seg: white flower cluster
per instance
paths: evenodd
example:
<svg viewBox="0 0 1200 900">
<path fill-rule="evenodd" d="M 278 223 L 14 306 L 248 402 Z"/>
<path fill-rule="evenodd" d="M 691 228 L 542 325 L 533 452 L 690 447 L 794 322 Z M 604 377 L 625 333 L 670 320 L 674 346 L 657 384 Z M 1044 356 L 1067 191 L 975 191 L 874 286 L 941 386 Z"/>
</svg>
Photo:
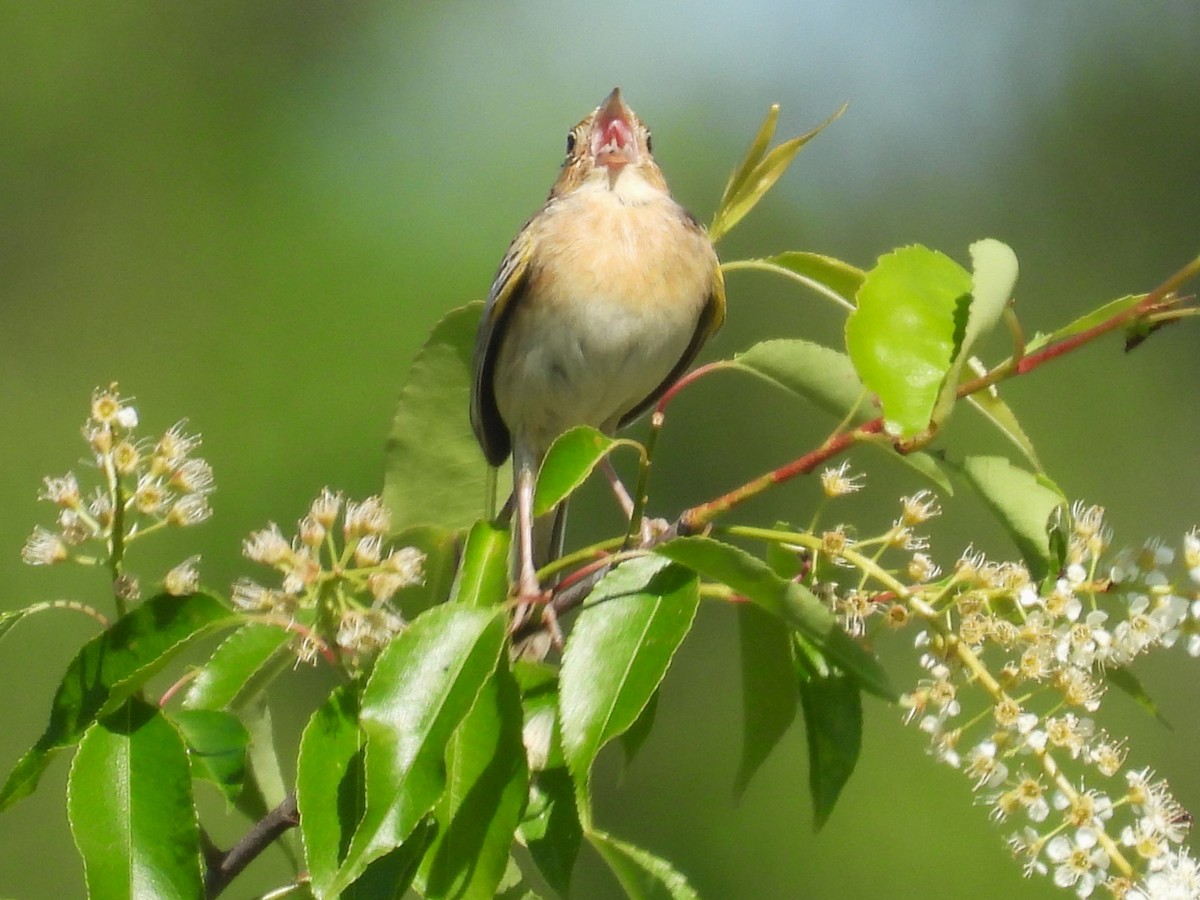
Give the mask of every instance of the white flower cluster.
<svg viewBox="0 0 1200 900">
<path fill-rule="evenodd" d="M 37 526 L 22 550 L 22 558 L 29 565 L 48 565 L 71 560 L 86 564 L 121 565 L 125 544 L 165 527 L 187 527 L 207 520 L 211 515 L 208 497 L 216 489 L 210 464 L 193 454 L 201 438 L 183 432 L 183 423 L 176 424 L 155 441 L 139 438 L 136 433 L 139 420 L 136 408 L 112 386 L 93 392 L 89 418 L 83 429 L 100 481 L 87 496 L 73 471 L 59 477 L 46 477 L 40 498 L 54 504 L 59 510 L 56 529 Z M 198 557 L 192 557 L 173 569 L 164 580 L 164 588 L 175 595 L 196 591 Z M 135 580 L 122 573 L 116 580 L 116 588 L 124 599 L 135 599 L 139 593 Z"/>
<path fill-rule="evenodd" d="M 244 556 L 275 569 L 282 577 L 280 588 L 268 588 L 246 577 L 233 584 L 232 601 L 243 609 L 295 624 L 303 637 L 295 647 L 300 659 L 311 662 L 324 649 L 335 645 L 351 666 L 381 648 L 406 625 L 403 618 L 390 604 L 399 589 L 423 582 L 424 554 L 412 547 L 390 549 L 384 545 L 390 522 L 386 508 L 379 497 L 370 497 L 360 502 L 345 502 L 341 495 L 326 488 L 313 502 L 307 514 L 299 521 L 297 535 L 290 541 L 274 523 L 250 535 L 243 543 Z"/>
<path fill-rule="evenodd" d="M 1100 507 L 1072 508 L 1065 574 L 1040 590 L 1022 564 L 996 564 L 969 550 L 944 582 L 913 589 L 911 604 L 928 626 L 916 639 L 925 675 L 906 699 L 906 717 L 929 735 L 934 757 L 963 771 L 995 820 L 1017 825 L 1008 842 L 1028 873 L 1049 874 L 1056 885 L 1088 898 L 1101 885 L 1117 898 L 1200 898 L 1200 868 L 1182 845 L 1192 820 L 1148 769 L 1124 770 L 1126 746 L 1097 727 L 1093 718 L 1103 700 L 1106 676 L 1120 670 L 1148 650 L 1175 645 L 1185 633 L 1188 652 L 1200 655 L 1200 541 L 1195 530 L 1184 537 L 1184 573 L 1173 582 L 1167 570 L 1176 560 L 1174 552 L 1156 541 L 1108 560 L 1109 536 Z"/>
</svg>

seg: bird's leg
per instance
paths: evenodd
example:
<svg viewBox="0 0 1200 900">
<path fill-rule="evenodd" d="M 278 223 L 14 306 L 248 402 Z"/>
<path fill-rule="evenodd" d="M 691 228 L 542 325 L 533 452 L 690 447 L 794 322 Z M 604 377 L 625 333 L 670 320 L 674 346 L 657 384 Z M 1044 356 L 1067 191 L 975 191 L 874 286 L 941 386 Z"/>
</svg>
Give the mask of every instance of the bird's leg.
<svg viewBox="0 0 1200 900">
<path fill-rule="evenodd" d="M 519 443 L 514 449 L 514 488 L 516 507 L 518 551 L 518 574 L 517 583 L 519 599 L 526 601 L 538 599 L 541 593 L 534 562 L 533 535 L 533 504 L 536 473 L 536 466 L 530 454 Z"/>
<path fill-rule="evenodd" d="M 600 465 L 626 518 L 631 520 L 634 512 L 635 504 L 634 500 L 620 479 L 607 455 L 601 461 Z M 668 526 L 664 520 L 653 520 L 643 516 L 639 529 L 639 537 L 642 547 L 651 544 L 656 533 Z"/>
<path fill-rule="evenodd" d="M 633 516 L 635 502 L 616 472 L 608 456 L 604 456 L 600 463 L 603 472 L 609 481 L 618 503 L 621 507 L 627 520 Z"/>
<path fill-rule="evenodd" d="M 535 547 L 533 505 L 537 463 L 536 457 L 528 451 L 523 441 L 514 441 L 513 463 L 514 467 L 514 491 L 517 525 L 517 609 L 512 627 L 518 628 L 525 623 L 534 608 L 540 606 L 542 623 L 555 647 L 562 648 L 563 637 L 554 609 L 548 601 L 550 592 L 543 592 L 537 577 L 537 566 L 535 560 Z"/>
</svg>

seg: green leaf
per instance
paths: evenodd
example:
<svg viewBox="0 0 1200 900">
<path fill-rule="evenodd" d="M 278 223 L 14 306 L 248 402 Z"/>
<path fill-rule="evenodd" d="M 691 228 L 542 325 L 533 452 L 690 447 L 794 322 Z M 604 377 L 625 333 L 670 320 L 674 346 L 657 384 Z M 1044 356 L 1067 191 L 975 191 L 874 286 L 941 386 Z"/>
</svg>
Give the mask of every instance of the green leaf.
<svg viewBox="0 0 1200 900">
<path fill-rule="evenodd" d="M 145 602 L 83 646 L 69 665 L 52 703 L 49 723 L 36 744 L 18 761 L 0 792 L 0 811 L 33 791 L 54 753 L 75 743 L 95 720 L 113 712 L 196 638 L 241 620 L 214 597 L 202 593 L 183 597 L 160 595 Z"/>
<path fill-rule="evenodd" d="M 551 446 L 540 468 L 536 488 L 533 513 L 535 517 L 546 515 L 583 484 L 594 469 L 616 447 L 623 445 L 638 447 L 636 442 L 628 440 L 616 440 L 589 426 L 576 426 L 557 438 Z"/>
<path fill-rule="evenodd" d="M 363 765 L 363 744 L 358 726 L 358 685 L 353 683 L 339 686 L 309 720 L 302 735 L 297 770 L 296 787 L 301 829 L 313 896 L 328 897 L 329 888 L 365 807 L 365 789 Z M 371 863 L 357 881 L 341 893 L 342 900 L 372 900 L 402 896 L 415 875 L 417 867 L 432 841 L 437 827 L 429 820 L 418 825 L 403 845 Z"/>
<path fill-rule="evenodd" d="M 814 810 L 814 829 L 818 830 L 825 824 L 842 790 L 854 769 L 861 750 L 862 730 L 862 711 L 860 687 L 857 681 L 832 668 L 819 652 L 799 640 L 797 656 L 800 698 L 804 714 L 809 757 L 809 781 Z"/>
<path fill-rule="evenodd" d="M 1049 535 L 1050 516 L 1067 501 L 1061 492 L 1047 480 L 1012 465 L 1006 458 L 994 456 L 971 456 L 964 460 L 961 470 L 968 484 L 975 490 L 986 506 L 1009 533 L 1026 563 L 1035 582 L 1040 582 L 1044 577 L 1057 569 L 1059 562 L 1051 546 Z"/>
<path fill-rule="evenodd" d="M 472 351 L 483 303 L 473 303 L 449 312 L 437 325 L 417 355 L 400 392 L 398 406 L 387 448 L 383 498 L 391 513 L 394 531 L 415 525 L 435 525 L 452 530 L 464 529 L 481 516 L 488 484 L 488 467 L 473 434 L 467 413 L 472 385 Z"/>
<path fill-rule="evenodd" d="M 429 851 L 437 832 L 436 824 L 429 817 L 420 822 L 401 846 L 371 863 L 363 874 L 340 895 L 340 900 L 398 900 L 410 896 L 408 890 L 417 875 L 420 863 Z"/>
<path fill-rule="evenodd" d="M 789 251 L 769 257 L 735 261 L 724 265 L 726 271 L 745 270 L 756 270 L 781 275 L 795 281 L 831 299 L 848 309 L 853 309 L 855 296 L 865 277 L 864 271 L 843 261 L 816 253 L 797 251 Z"/>
<path fill-rule="evenodd" d="M 592 763 L 603 745 L 633 725 L 662 681 L 675 652 L 691 627 L 699 602 L 697 581 L 692 574 L 657 557 L 642 557 L 628 561 L 608 574 L 594 589 L 567 639 L 560 677 L 560 709 L 564 755 L 576 785 L 578 807 L 583 824 L 591 821 L 588 788 Z"/>
<path fill-rule="evenodd" d="M 332 896 L 344 890 L 360 876 L 368 864 L 400 845 L 439 799 L 447 782 L 442 758 L 447 743 L 496 666 L 505 640 L 505 617 L 502 609 L 441 605 L 422 614 L 380 654 L 363 694 L 360 721 L 366 740 L 366 806 L 343 863 L 328 892 Z"/>
<path fill-rule="evenodd" d="M 246 765 L 246 754 L 249 738 L 246 728 L 236 716 L 225 711 L 202 710 L 179 710 L 170 715 L 170 719 L 181 733 L 187 746 L 193 777 L 210 781 L 218 787 L 230 803 L 236 800 L 242 788 Z"/>
<path fill-rule="evenodd" d="M 1009 407 L 993 389 L 978 392 L 966 398 L 967 402 L 977 409 L 1006 437 L 1015 445 L 1038 472 L 1042 472 L 1042 467 L 1032 442 Z"/>
<path fill-rule="evenodd" d="M 530 769 L 534 772 L 566 766 L 562 751 L 559 715 L 558 670 L 543 662 L 519 659 L 513 663 L 513 671 L 521 690 L 524 720 L 523 740 Z"/>
<path fill-rule="evenodd" d="M 786 170 L 800 150 L 811 140 L 845 111 L 845 104 L 831 116 L 809 132 L 783 142 L 767 152 L 766 148 L 774 134 L 779 109 L 777 105 L 771 107 L 745 158 L 731 176 L 709 229 L 710 238 L 714 244 L 735 226 L 759 201 Z"/>
<path fill-rule="evenodd" d="M 1026 353 L 1033 353 L 1050 344 L 1089 330 L 1136 305 L 1144 299 L 1144 293 L 1118 298 L 1078 318 L 1049 334 L 1039 334 L 1029 341 L 1026 347 Z"/>
<path fill-rule="evenodd" d="M 683 875 L 668 862 L 640 848 L 615 838 L 602 831 L 592 829 L 586 833 L 587 838 L 611 869 L 631 900 L 698 900 L 699 896 Z"/>
<path fill-rule="evenodd" d="M 361 756 L 362 742 L 358 724 L 357 684 L 346 684 L 334 690 L 324 704 L 313 713 L 302 733 L 297 764 L 296 785 L 297 803 L 300 814 L 300 826 L 313 893 L 318 897 L 327 896 L 351 837 L 363 812 L 365 789 L 362 779 Z"/>
<path fill-rule="evenodd" d="M 529 801 L 524 819 L 520 827 L 522 837 L 538 870 L 552 889 L 564 896 L 568 895 L 571 876 L 582 841 L 582 831 L 576 806 L 572 779 L 566 768 L 557 768 L 536 773 L 532 778 Z"/>
<path fill-rule="evenodd" d="M 659 692 L 655 691 L 651 696 L 642 712 L 630 727 L 620 735 L 619 740 L 623 752 L 624 766 L 629 767 L 652 730 L 656 717 L 658 704 Z"/>
<path fill-rule="evenodd" d="M 740 795 L 790 726 L 795 717 L 798 699 L 791 633 L 784 621 L 753 603 L 738 603 L 736 607 L 739 638 L 742 682 L 743 738 L 741 759 L 735 783 L 735 792 Z"/>
<path fill-rule="evenodd" d="M 723 584 L 784 621 L 812 643 L 841 668 L 858 679 L 864 688 L 885 699 L 894 700 L 896 696 L 880 663 L 846 634 L 839 626 L 833 614 L 803 585 L 780 577 L 765 563 L 739 548 L 707 537 L 685 537 L 674 539 L 655 548 L 655 552 L 691 569 L 704 578 Z"/>
<path fill-rule="evenodd" d="M 1151 697 L 1135 674 L 1129 669 L 1125 667 L 1110 667 L 1105 672 L 1105 680 L 1132 698 L 1143 710 L 1154 718 L 1165 727 L 1173 731 L 1174 727 L 1162 714 L 1156 701 Z"/>
<path fill-rule="evenodd" d="M 257 694 L 278 671 L 278 666 L 272 664 L 289 655 L 287 644 L 292 634 L 284 629 L 270 625 L 251 623 L 237 629 L 220 644 L 190 683 L 183 702 L 187 709 L 214 710 L 235 709 L 246 699 Z"/>
<path fill-rule="evenodd" d="M 773 339 L 756 344 L 721 365 L 754 375 L 772 385 L 806 400 L 839 420 L 845 419 L 854 411 L 854 421 L 859 422 L 872 418 L 876 413 L 868 401 L 867 392 L 848 355 L 802 339 Z"/>
<path fill-rule="evenodd" d="M 493 606 L 505 602 L 508 595 L 508 565 L 510 534 L 508 528 L 498 528 L 486 521 L 482 520 L 475 523 L 468 534 L 458 572 L 450 592 L 451 602 L 471 606 Z"/>
<path fill-rule="evenodd" d="M 846 323 L 847 349 L 864 384 L 880 399 L 888 432 L 907 438 L 917 435 L 929 426 L 944 379 L 949 371 L 965 329 L 971 290 L 971 277 L 962 267 L 943 254 L 915 244 L 881 256 L 858 292 L 858 307 Z"/>
<path fill-rule="evenodd" d="M 802 339 L 776 339 L 758 343 L 720 365 L 750 374 L 776 387 L 808 401 L 839 421 L 847 420 L 857 424 L 875 417 L 877 412 L 868 401 L 868 394 L 848 355 Z M 925 452 L 899 454 L 890 446 L 875 442 L 876 447 L 890 457 L 917 471 L 945 491 L 952 493 L 952 485 L 936 460 Z"/>
<path fill-rule="evenodd" d="M 973 269 L 972 274 L 970 306 L 963 334 L 954 352 L 953 362 L 945 379 L 932 418 L 935 424 L 944 423 L 956 401 L 956 393 L 972 349 L 978 339 L 993 329 L 1000 320 L 1012 296 L 1018 273 L 1017 259 L 1010 247 L 994 239 L 985 239 L 974 243 L 969 248 Z"/>
<path fill-rule="evenodd" d="M 131 697 L 119 710 L 91 725 L 83 736 L 73 762 L 67 792 L 68 814 L 74 839 L 83 858 L 89 897 L 204 897 L 198 827 L 192 801 L 187 751 L 178 733 L 153 706 Z"/>
<path fill-rule="evenodd" d="M 422 895 L 428 898 L 465 898 L 491 900 L 505 872 L 514 835 L 528 796 L 528 774 L 522 737 L 522 714 L 518 687 L 507 665 L 502 662 L 485 684 L 469 714 L 464 719 L 445 750 L 447 789 L 434 811 L 440 829 L 422 867 Z"/>
<path fill-rule="evenodd" d="M 780 108 L 779 104 L 772 104 L 763 122 L 747 150 L 745 157 L 731 173 L 718 206 L 718 210 L 727 205 L 731 198 L 744 191 L 746 184 L 766 153 L 776 129 Z"/>
</svg>

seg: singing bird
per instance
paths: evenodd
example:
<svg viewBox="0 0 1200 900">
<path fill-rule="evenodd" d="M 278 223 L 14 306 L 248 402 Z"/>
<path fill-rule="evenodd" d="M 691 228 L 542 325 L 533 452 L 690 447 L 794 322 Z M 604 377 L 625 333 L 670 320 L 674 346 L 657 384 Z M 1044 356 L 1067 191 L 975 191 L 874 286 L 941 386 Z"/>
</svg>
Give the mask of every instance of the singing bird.
<svg viewBox="0 0 1200 900">
<path fill-rule="evenodd" d="M 488 294 L 474 349 L 474 380 L 470 415 L 474 432 L 490 465 L 499 466 L 512 454 L 517 541 L 517 597 L 528 602 L 541 594 L 536 572 L 560 553 L 564 507 L 534 522 L 532 512 L 536 473 L 553 440 L 576 425 L 591 425 L 610 435 L 649 409 L 686 370 L 706 340 L 720 328 L 725 316 L 725 288 L 717 256 L 704 228 L 673 198 L 651 151 L 651 133 L 624 101 L 618 88 L 568 133 L 563 167 L 543 206 L 525 223 L 507 249 Z"/>
</svg>

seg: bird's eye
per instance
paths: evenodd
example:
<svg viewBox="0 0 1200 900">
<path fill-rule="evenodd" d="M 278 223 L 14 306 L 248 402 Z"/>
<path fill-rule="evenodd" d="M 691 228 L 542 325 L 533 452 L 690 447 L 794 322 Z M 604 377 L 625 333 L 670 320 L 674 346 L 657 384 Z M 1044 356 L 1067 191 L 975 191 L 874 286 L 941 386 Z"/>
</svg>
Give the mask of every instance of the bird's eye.
<svg viewBox="0 0 1200 900">
<path fill-rule="evenodd" d="M 646 145 L 647 151 L 652 153 L 652 136 L 650 131 L 646 131 Z"/>
<path fill-rule="evenodd" d="M 576 136 L 573 131 L 568 133 L 566 141 L 566 151 L 568 155 L 572 153 L 576 144 Z"/>
</svg>

